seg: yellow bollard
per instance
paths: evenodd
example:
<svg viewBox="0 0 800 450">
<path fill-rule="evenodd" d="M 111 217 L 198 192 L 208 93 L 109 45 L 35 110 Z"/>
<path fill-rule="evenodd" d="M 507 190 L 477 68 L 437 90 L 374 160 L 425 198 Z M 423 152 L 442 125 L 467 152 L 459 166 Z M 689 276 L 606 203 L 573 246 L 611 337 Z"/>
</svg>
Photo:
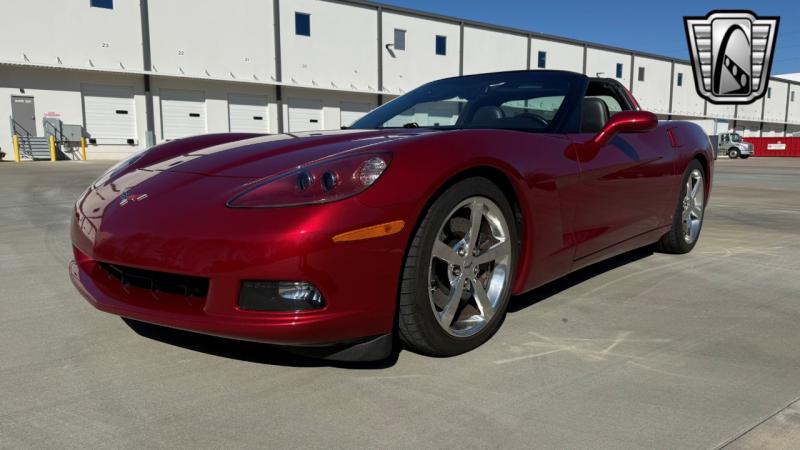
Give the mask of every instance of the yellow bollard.
<svg viewBox="0 0 800 450">
<path fill-rule="evenodd" d="M 15 134 L 14 134 L 12 138 L 13 147 L 14 153 L 14 158 L 15 162 L 20 162 L 20 155 L 19 140 L 19 136 Z"/>
<path fill-rule="evenodd" d="M 56 155 L 55 138 L 52 134 L 50 137 L 49 135 L 50 154 L 51 158 L 51 162 L 55 162 L 56 160 Z"/>
<path fill-rule="evenodd" d="M 86 142 L 85 137 L 81 137 L 80 141 L 82 158 L 83 161 L 86 161 L 87 157 L 86 152 Z"/>
</svg>

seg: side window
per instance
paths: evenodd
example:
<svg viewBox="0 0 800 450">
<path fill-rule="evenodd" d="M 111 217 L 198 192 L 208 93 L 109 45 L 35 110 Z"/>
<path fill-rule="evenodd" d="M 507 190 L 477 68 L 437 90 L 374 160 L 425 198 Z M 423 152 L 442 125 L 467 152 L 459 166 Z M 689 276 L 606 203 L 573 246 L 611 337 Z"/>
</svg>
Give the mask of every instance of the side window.
<svg viewBox="0 0 800 450">
<path fill-rule="evenodd" d="M 564 100 L 564 96 L 552 96 L 548 97 L 541 97 L 529 99 L 507 101 L 499 106 L 507 118 L 513 118 L 521 115 L 532 114 L 548 121 L 551 121 L 560 108 Z"/>
<path fill-rule="evenodd" d="M 311 36 L 311 19 L 309 14 L 297 12 L 295 14 L 295 29 L 296 35 L 301 36 Z"/>
<path fill-rule="evenodd" d="M 600 95 L 593 98 L 598 98 L 604 101 L 608 107 L 610 115 L 613 115 L 623 110 L 623 109 L 619 101 L 615 98 L 609 95 Z"/>
<path fill-rule="evenodd" d="M 435 41 L 435 51 L 436 55 L 447 55 L 447 40 L 446 36 L 437 35 Z"/>
<path fill-rule="evenodd" d="M 406 30 L 400 29 L 394 29 L 394 50 L 404 51 L 406 44 Z"/>
<path fill-rule="evenodd" d="M 463 108 L 467 100 L 457 97 L 445 100 L 419 103 L 382 124 L 383 127 L 402 127 L 407 124 L 413 123 L 421 127 L 436 127 L 451 126 L 455 125 Z"/>
<path fill-rule="evenodd" d="M 622 86 L 617 83 L 603 80 L 594 80 L 590 82 L 586 92 L 581 112 L 581 132 L 586 133 L 598 133 L 607 123 L 609 118 L 622 111 L 632 109 Z M 607 108 L 601 108 L 603 104 Z"/>
<path fill-rule="evenodd" d="M 108 9 L 113 9 L 113 0 L 90 0 L 90 6 L 93 7 Z"/>
</svg>

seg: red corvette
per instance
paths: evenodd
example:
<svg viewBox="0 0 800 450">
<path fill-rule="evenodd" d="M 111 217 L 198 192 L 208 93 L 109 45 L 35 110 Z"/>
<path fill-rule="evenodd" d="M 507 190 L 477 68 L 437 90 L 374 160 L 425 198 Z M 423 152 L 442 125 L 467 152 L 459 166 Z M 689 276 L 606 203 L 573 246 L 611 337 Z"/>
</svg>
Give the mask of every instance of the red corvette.
<svg viewBox="0 0 800 450">
<path fill-rule="evenodd" d="M 83 193 L 76 204 L 71 231 L 75 259 L 69 266 L 74 284 L 95 308 L 131 319 L 225 337 L 321 349 L 329 358 L 370 360 L 387 357 L 396 335 L 410 348 L 430 355 L 455 355 L 482 345 L 499 327 L 512 295 L 520 294 L 597 261 L 650 244 L 667 253 L 688 253 L 697 242 L 712 178 L 713 154 L 707 135 L 693 123 L 659 121 L 643 110 L 619 82 L 560 71 L 522 71 L 459 77 L 432 82 L 375 110 L 346 130 L 275 135 L 215 134 L 176 140 L 152 148 L 112 168 Z"/>
</svg>

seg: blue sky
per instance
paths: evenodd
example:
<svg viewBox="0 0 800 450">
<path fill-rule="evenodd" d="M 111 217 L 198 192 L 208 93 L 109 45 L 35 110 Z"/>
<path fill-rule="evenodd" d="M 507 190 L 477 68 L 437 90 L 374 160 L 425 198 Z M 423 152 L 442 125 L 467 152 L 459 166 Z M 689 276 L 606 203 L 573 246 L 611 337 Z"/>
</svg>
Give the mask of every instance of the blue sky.
<svg viewBox="0 0 800 450">
<path fill-rule="evenodd" d="M 702 16 L 714 9 L 751 9 L 758 15 L 776 15 L 781 17 L 776 53 L 773 59 L 773 75 L 785 73 L 800 72 L 800 0 L 746 1 L 696 1 L 678 0 L 639 2 L 614 0 L 573 1 L 498 0 L 377 0 L 383 3 L 512 27 L 680 58 L 689 59 L 683 23 L 683 15 Z"/>
</svg>

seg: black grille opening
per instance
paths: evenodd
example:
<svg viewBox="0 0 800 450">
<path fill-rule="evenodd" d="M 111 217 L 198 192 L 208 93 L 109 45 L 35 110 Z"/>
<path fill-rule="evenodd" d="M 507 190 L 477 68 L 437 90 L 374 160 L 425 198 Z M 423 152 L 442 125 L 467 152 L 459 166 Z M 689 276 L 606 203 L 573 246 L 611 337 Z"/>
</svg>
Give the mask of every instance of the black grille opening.
<svg viewBox="0 0 800 450">
<path fill-rule="evenodd" d="M 124 285 L 160 292 L 190 297 L 205 298 L 208 293 L 209 281 L 207 278 L 173 274 L 128 267 L 100 262 L 99 265 L 112 277 L 118 280 Z"/>
</svg>

